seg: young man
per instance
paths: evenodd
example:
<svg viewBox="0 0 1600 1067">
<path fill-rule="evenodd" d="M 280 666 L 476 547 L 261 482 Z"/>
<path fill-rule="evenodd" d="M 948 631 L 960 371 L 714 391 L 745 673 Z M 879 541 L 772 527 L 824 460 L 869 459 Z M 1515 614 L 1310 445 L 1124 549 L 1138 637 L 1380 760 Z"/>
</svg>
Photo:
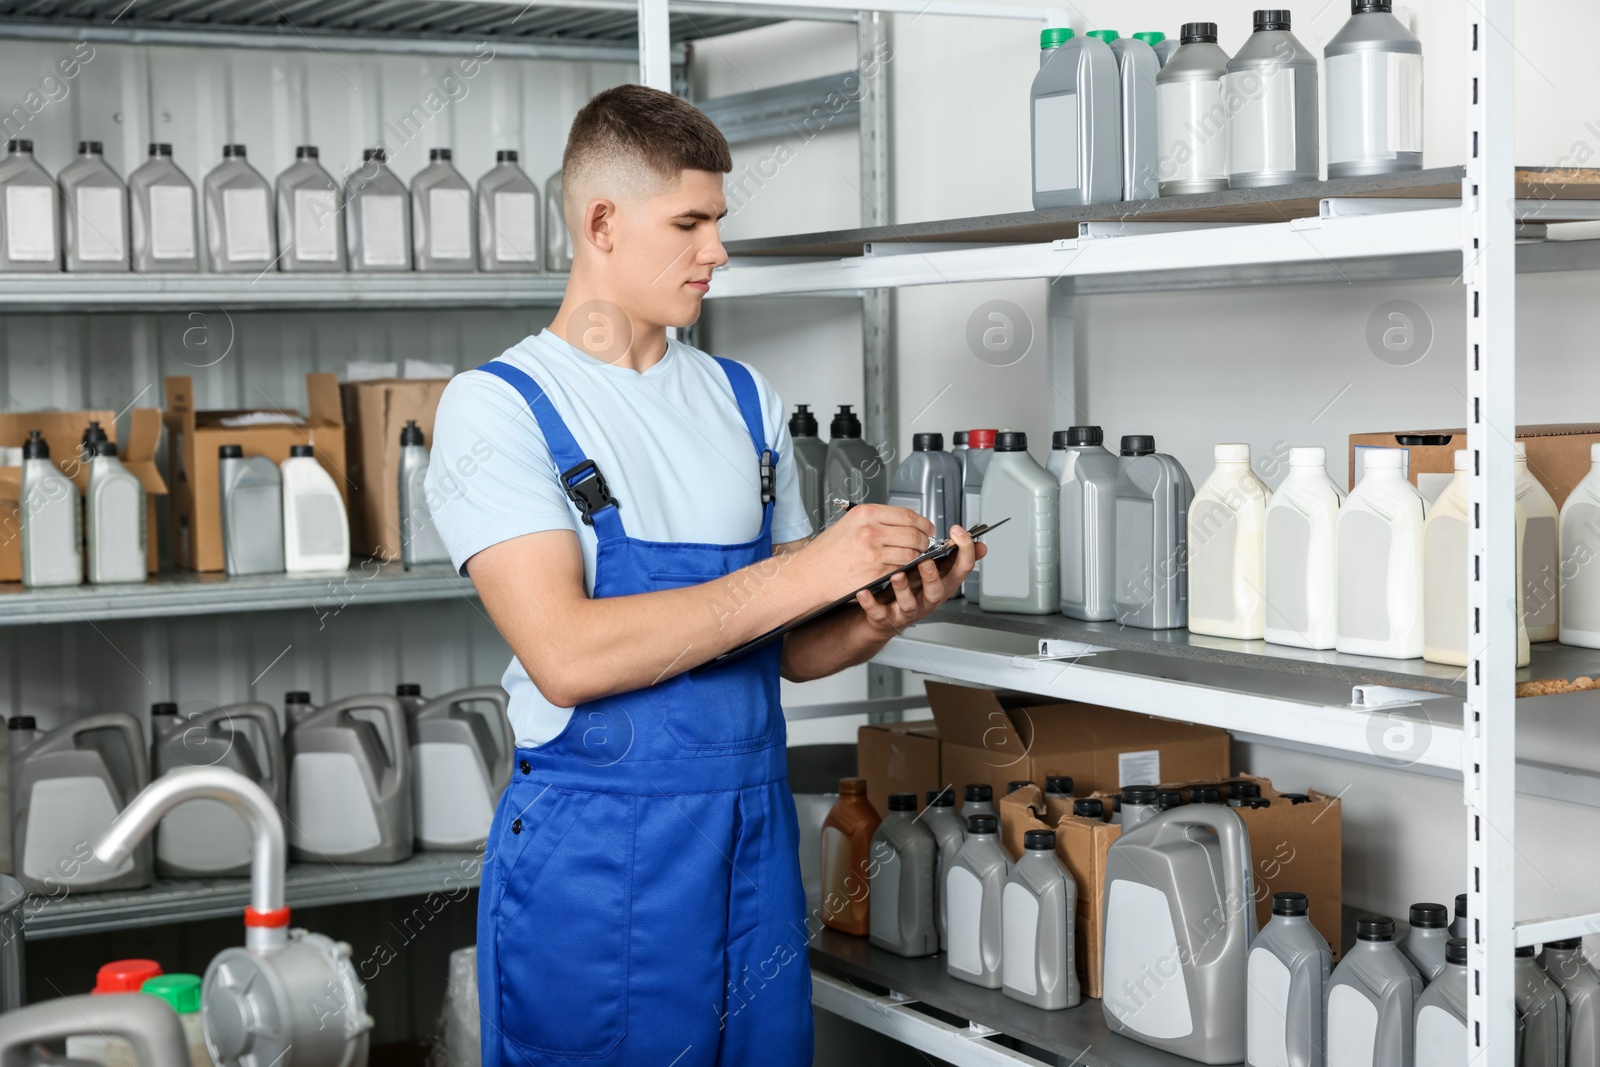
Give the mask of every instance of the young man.
<svg viewBox="0 0 1600 1067">
<path fill-rule="evenodd" d="M 563 160 L 564 210 L 576 252 L 567 291 L 551 327 L 449 384 L 438 411 L 428 493 L 438 530 L 515 655 L 504 676 L 517 746 L 515 773 L 495 816 L 482 877 L 478 942 L 484 1067 L 538 1064 L 807 1067 L 813 1054 L 806 916 L 798 870 L 796 811 L 788 788 L 779 678 L 814 679 L 868 659 L 894 634 L 938 606 L 971 570 L 977 548 L 962 529 L 948 574 L 923 564 L 920 591 L 899 577 L 888 605 L 870 598 L 738 659 L 712 666 L 712 658 L 881 576 L 926 548 L 933 526 L 909 509 L 857 506 L 815 538 L 802 507 L 781 398 L 745 364 L 712 358 L 665 335 L 697 320 L 715 267 L 727 261 L 717 233 L 731 157 L 722 134 L 694 107 L 660 91 L 625 85 L 597 95 L 574 120 Z"/>
</svg>

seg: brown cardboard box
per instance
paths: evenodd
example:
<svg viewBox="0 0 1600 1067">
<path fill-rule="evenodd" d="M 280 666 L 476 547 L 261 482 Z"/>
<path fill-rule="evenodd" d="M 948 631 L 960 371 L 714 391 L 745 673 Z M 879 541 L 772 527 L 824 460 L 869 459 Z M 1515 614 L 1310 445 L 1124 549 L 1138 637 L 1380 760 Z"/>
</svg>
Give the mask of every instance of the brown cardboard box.
<svg viewBox="0 0 1600 1067">
<path fill-rule="evenodd" d="M 448 379 L 376 379 L 340 385 L 346 434 L 352 551 L 390 560 L 401 557 L 398 481 L 399 475 L 400 435 L 408 420 L 415 420 L 428 444 L 432 444 L 435 413 Z"/>
<path fill-rule="evenodd" d="M 1600 424 L 1547 424 L 1517 426 L 1517 439 L 1526 445 L 1530 472 L 1542 483 L 1559 508 L 1573 488 L 1590 470 L 1590 444 L 1600 443 Z M 1431 500 L 1440 492 L 1453 474 L 1454 451 L 1466 448 L 1466 430 L 1459 428 L 1448 429 L 1352 434 L 1350 438 L 1349 465 L 1349 487 L 1354 488 L 1358 472 L 1358 450 L 1365 448 L 1406 448 L 1407 468 L 1410 480 Z M 1448 439 L 1442 443 L 1401 444 L 1398 437 L 1413 436 Z"/>
<path fill-rule="evenodd" d="M 926 790 L 940 788 L 944 783 L 940 769 L 940 742 L 937 727 L 931 719 L 906 723 L 869 724 L 858 728 L 858 774 L 867 780 L 869 801 L 880 816 L 887 813 L 887 798 L 893 792 L 913 792 L 917 794 L 920 809 L 926 800 Z"/>
<path fill-rule="evenodd" d="M 182 375 L 165 379 L 172 517 L 173 556 L 176 566 L 203 572 L 224 570 L 217 449 L 224 444 L 240 444 L 246 456 L 261 455 L 279 463 L 288 458 L 291 445 L 310 444 L 348 504 L 344 432 L 337 377 L 330 373 L 308 373 L 305 380 L 310 411 L 302 425 L 270 424 L 231 428 L 220 425 L 223 418 L 259 409 L 196 411 L 191 378 Z"/>
</svg>

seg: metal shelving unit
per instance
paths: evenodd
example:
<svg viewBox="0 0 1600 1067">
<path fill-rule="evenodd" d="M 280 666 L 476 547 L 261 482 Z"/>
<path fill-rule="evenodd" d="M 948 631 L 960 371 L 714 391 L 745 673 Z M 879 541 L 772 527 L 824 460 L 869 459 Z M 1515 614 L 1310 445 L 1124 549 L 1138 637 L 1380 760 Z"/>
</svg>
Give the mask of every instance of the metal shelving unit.
<svg viewBox="0 0 1600 1067">
<path fill-rule="evenodd" d="M 0 313 L 59 313 L 188 311 L 199 305 L 237 311 L 320 311 L 550 307 L 558 306 L 566 285 L 565 273 L 515 274 L 491 273 L 336 274 L 270 273 L 259 275 L 217 274 L 23 274 L 7 276 L 0 290 Z"/>
</svg>

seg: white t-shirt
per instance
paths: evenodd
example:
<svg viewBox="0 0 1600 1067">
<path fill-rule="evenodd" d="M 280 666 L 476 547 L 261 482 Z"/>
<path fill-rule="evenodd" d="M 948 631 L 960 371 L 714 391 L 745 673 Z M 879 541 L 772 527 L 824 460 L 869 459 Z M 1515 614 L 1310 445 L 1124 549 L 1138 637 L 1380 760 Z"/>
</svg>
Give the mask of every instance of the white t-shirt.
<svg viewBox="0 0 1600 1067">
<path fill-rule="evenodd" d="M 501 358 L 531 376 L 542 387 L 586 457 L 594 460 L 619 504 L 619 517 L 628 536 L 655 541 L 737 544 L 759 535 L 762 517 L 758 457 L 724 371 L 708 354 L 672 340 L 663 359 L 643 373 L 588 357 L 547 330 L 509 349 Z M 525 534 L 562 529 L 577 531 L 583 553 L 586 589 L 592 596 L 597 542 L 594 528 L 585 524 L 560 484 L 557 466 L 529 406 L 518 391 L 496 375 L 471 370 L 454 378 L 444 391 L 436 417 L 426 488 L 432 518 L 458 570 L 481 549 Z M 764 378 L 751 370 L 760 398 L 767 443 L 778 452 L 773 544 L 808 538 L 812 529 L 803 507 L 782 400 Z M 519 746 L 537 746 L 559 735 L 572 713 L 547 701 L 514 657 L 501 681 L 510 698 L 508 712 Z"/>
</svg>

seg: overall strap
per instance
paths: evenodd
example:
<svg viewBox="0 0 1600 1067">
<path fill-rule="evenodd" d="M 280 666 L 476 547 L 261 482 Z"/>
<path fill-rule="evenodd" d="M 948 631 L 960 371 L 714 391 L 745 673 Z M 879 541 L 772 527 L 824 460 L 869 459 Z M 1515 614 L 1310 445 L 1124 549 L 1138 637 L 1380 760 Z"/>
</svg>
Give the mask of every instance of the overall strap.
<svg viewBox="0 0 1600 1067">
<path fill-rule="evenodd" d="M 770 505 L 775 501 L 776 454 L 766 443 L 759 394 L 748 368 L 736 361 L 720 357 L 713 357 L 727 376 L 754 447 L 761 461 L 761 498 L 763 505 Z"/>
</svg>

